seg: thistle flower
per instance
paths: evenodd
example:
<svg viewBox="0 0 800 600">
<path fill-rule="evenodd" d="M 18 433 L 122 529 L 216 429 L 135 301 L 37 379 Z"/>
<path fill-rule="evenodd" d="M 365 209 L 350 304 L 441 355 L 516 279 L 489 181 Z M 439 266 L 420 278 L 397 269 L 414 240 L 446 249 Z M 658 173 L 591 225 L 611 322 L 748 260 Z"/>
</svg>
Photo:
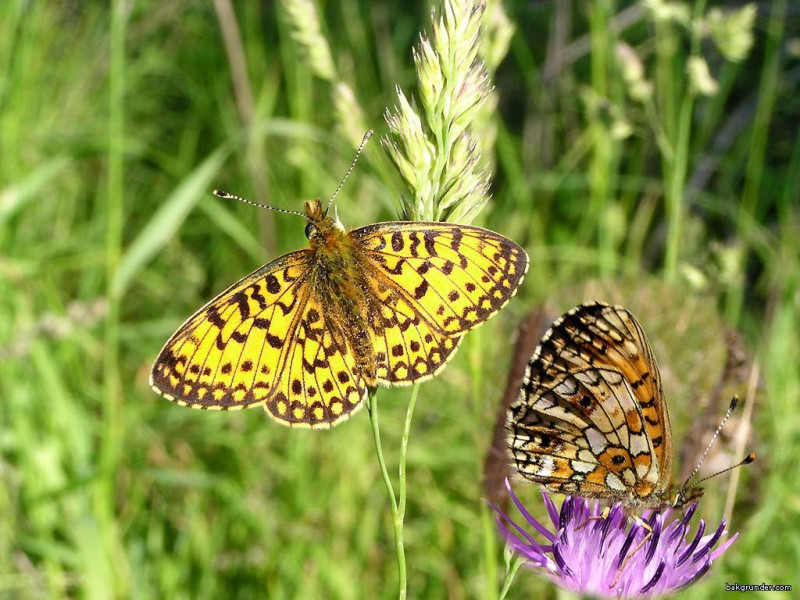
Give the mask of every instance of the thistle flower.
<svg viewBox="0 0 800 600">
<path fill-rule="evenodd" d="M 444 0 L 439 16 L 433 13 L 432 36 L 422 35 L 414 56 L 419 83 L 419 107 L 398 88 L 398 104 L 393 111 L 387 111 L 385 116 L 390 134 L 381 141 L 414 196 L 410 199 L 404 199 L 403 218 L 414 220 L 450 220 L 469 223 L 488 200 L 489 175 L 481 160 L 481 153 L 472 132 L 478 113 L 491 90 L 488 73 L 478 54 L 483 34 L 481 25 L 486 3 L 480 0 Z"/>
<path fill-rule="evenodd" d="M 576 497 L 566 497 L 559 511 L 543 490 L 542 494 L 554 531 L 538 521 L 527 511 L 506 480 L 506 486 L 512 500 L 528 524 L 546 539 L 541 544 L 520 525 L 496 507 L 498 527 L 512 550 L 526 560 L 526 566 L 541 570 L 559 585 L 574 592 L 609 598 L 645 598 L 673 592 L 691 585 L 704 576 L 713 563 L 736 539 L 736 533 L 714 550 L 725 530 L 725 519 L 711 534 L 705 535 L 706 523 L 700 519 L 695 536 L 689 536 L 690 522 L 697 507 L 696 503 L 689 506 L 685 514 L 670 518 L 671 510 L 645 512 L 641 518 L 653 529 L 651 534 L 641 522 L 631 522 L 621 504 L 614 504 L 607 516 L 603 517 L 601 504 Z"/>
</svg>

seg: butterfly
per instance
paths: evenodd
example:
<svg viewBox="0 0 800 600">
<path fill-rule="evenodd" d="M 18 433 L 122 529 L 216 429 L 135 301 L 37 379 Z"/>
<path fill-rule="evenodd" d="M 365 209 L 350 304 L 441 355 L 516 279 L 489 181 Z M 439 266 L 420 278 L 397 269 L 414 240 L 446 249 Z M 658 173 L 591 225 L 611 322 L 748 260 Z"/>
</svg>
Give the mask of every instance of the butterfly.
<svg viewBox="0 0 800 600">
<path fill-rule="evenodd" d="M 673 456 L 673 442 L 668 411 L 662 390 L 660 374 L 653 352 L 642 328 L 631 313 L 623 307 L 594 302 L 573 308 L 554 322 L 542 339 L 527 365 L 519 395 L 508 411 L 509 446 L 519 474 L 554 492 L 622 503 L 629 509 L 681 508 L 704 493 L 697 484 L 670 485 Z"/>
<path fill-rule="evenodd" d="M 453 355 L 464 333 L 489 319 L 512 298 L 527 271 L 529 257 L 521 247 L 501 235 L 479 227 L 441 222 L 384 222 L 346 231 L 316 199 L 305 203 L 306 234 L 310 247 L 281 256 L 231 286 L 190 317 L 164 345 L 151 370 L 150 385 L 157 393 L 186 407 L 226 410 L 262 405 L 270 417 L 285 425 L 326 428 L 343 421 L 362 406 L 369 391 L 377 385 L 404 385 L 434 377 Z M 242 199 L 225 192 L 215 192 L 220 197 Z"/>
</svg>

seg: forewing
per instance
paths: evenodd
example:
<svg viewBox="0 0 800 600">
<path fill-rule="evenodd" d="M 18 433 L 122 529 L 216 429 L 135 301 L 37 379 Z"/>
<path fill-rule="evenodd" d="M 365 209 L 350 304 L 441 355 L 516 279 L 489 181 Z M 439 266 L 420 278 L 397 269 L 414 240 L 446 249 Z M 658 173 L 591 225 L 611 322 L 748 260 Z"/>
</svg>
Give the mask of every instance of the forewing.
<svg viewBox="0 0 800 600">
<path fill-rule="evenodd" d="M 312 288 L 311 252 L 306 249 L 284 256 L 266 265 L 224 291 L 191 317 L 164 346 L 154 364 L 150 378 L 151 385 L 155 391 L 180 404 L 197 408 L 227 410 L 262 404 L 270 416 L 287 425 L 327 426 L 347 416 L 359 403 L 364 391 L 363 385 L 350 385 L 359 380 L 354 373 L 356 364 L 346 345 L 325 328 L 322 310 Z M 311 394 L 312 386 L 318 390 L 318 394 Z M 334 377 L 324 377 L 329 371 Z"/>
<path fill-rule="evenodd" d="M 371 225 L 349 233 L 362 249 L 367 277 L 382 307 L 375 325 L 374 348 L 378 364 L 378 379 L 385 383 L 406 383 L 431 376 L 449 359 L 457 344 L 454 338 L 484 322 L 502 308 L 515 293 L 527 270 L 528 257 L 521 247 L 499 234 L 482 228 L 448 223 L 406 222 L 391 222 Z"/>
<path fill-rule="evenodd" d="M 545 335 L 528 365 L 519 397 L 509 410 L 510 447 L 517 466 L 524 476 L 570 493 L 592 496 L 634 495 L 644 498 L 667 486 L 671 468 L 671 434 L 657 367 L 644 333 L 631 314 L 623 308 L 595 303 L 577 307 L 556 321 Z M 553 456 L 558 468 L 552 469 L 545 456 Z M 598 484 L 605 489 L 596 494 Z"/>
</svg>

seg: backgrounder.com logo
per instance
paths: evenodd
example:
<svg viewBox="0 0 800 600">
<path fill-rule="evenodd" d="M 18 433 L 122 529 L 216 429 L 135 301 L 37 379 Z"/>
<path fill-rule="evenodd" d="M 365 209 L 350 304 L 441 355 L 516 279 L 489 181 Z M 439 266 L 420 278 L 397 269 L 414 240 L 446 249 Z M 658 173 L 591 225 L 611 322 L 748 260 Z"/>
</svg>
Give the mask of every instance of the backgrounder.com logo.
<svg viewBox="0 0 800 600">
<path fill-rule="evenodd" d="M 725 591 L 743 592 L 758 591 L 783 591 L 792 592 L 792 585 L 769 584 L 765 583 L 757 584 L 749 584 L 729 583 L 725 582 Z"/>
</svg>

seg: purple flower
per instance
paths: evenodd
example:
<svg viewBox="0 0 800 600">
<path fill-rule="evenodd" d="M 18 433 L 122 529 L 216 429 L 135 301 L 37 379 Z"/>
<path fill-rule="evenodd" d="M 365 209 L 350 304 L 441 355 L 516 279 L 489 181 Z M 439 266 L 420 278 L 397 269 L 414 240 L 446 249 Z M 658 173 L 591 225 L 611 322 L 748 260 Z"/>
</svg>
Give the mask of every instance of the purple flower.
<svg viewBox="0 0 800 600">
<path fill-rule="evenodd" d="M 696 582 L 708 571 L 713 561 L 731 545 L 738 535 L 734 535 L 717 548 L 713 549 L 725 532 L 725 519 L 712 534 L 705 535 L 705 522 L 701 519 L 694 535 L 689 537 L 690 522 L 698 503 L 691 504 L 684 514 L 669 520 L 671 510 L 645 511 L 641 517 L 652 529 L 650 537 L 644 525 L 627 516 L 621 503 L 613 505 L 607 517 L 601 517 L 603 508 L 599 503 L 576 497 L 566 497 L 559 512 L 543 489 L 542 493 L 555 533 L 539 522 L 524 508 L 506 480 L 507 491 L 528 525 L 547 540 L 542 544 L 495 506 L 499 528 L 512 550 L 526 559 L 526 566 L 542 569 L 554 582 L 574 592 L 612 598 L 650 597 L 673 592 Z"/>
</svg>

